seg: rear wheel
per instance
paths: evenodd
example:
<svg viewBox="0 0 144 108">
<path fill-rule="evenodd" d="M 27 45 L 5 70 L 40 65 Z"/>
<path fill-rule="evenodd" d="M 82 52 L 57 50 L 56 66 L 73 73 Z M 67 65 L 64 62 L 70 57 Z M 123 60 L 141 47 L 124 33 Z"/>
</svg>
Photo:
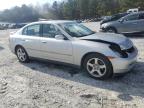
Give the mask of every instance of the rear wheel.
<svg viewBox="0 0 144 108">
<path fill-rule="evenodd" d="M 113 70 L 111 62 L 103 55 L 99 54 L 95 53 L 97 54 L 91 54 L 87 56 L 86 57 L 84 60 L 83 64 L 84 68 L 88 73 L 90 76 L 98 79 L 106 79 L 112 76 Z"/>
<path fill-rule="evenodd" d="M 17 47 L 16 49 L 16 53 L 17 57 L 20 62 L 25 63 L 29 62 L 29 58 L 27 53 L 23 47 Z"/>
</svg>

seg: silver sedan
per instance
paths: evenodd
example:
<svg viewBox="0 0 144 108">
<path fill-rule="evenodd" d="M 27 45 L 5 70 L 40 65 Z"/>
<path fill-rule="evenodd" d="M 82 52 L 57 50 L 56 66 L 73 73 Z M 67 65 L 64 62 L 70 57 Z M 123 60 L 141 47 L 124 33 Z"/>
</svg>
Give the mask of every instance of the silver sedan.
<svg viewBox="0 0 144 108">
<path fill-rule="evenodd" d="M 114 74 L 118 74 L 127 72 L 131 69 L 132 69 L 136 61 L 138 52 L 137 49 L 129 39 L 119 34 L 107 33 L 96 33 L 87 28 L 81 24 L 71 21 L 40 21 L 42 22 L 37 22 L 27 25 L 15 33 L 11 35 L 10 36 L 10 48 L 13 53 L 16 54 L 19 61 L 24 63 L 29 62 L 31 58 L 36 58 L 43 59 L 51 61 L 55 61 L 57 63 L 61 63 L 68 64 L 82 68 L 91 76 L 98 79 L 105 79 L 110 77 Z"/>
</svg>

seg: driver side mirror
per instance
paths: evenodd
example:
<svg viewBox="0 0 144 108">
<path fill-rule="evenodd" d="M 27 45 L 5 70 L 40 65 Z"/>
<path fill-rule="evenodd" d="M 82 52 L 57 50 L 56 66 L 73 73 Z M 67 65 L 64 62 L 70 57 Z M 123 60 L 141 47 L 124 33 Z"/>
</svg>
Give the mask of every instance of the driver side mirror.
<svg viewBox="0 0 144 108">
<path fill-rule="evenodd" d="M 65 37 L 62 35 L 57 35 L 56 34 L 55 39 L 60 40 L 65 40 Z"/>
</svg>

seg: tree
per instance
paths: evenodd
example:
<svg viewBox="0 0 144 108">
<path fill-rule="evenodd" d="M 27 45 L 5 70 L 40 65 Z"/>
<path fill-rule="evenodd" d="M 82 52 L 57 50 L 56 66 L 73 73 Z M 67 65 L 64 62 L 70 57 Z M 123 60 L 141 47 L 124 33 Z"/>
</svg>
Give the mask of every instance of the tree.
<svg viewBox="0 0 144 108">
<path fill-rule="evenodd" d="M 39 5 L 38 3 L 35 7 L 31 6 L 24 5 L 20 7 L 16 7 L 2 11 L 1 13 L 0 11 L 0 19 L 1 21 L 18 22 L 26 22 L 37 21 L 38 19 L 38 18 L 57 19 L 71 19 L 71 20 L 75 19 L 79 19 L 92 18 L 115 14 L 121 12 L 125 12 L 129 9 L 132 8 L 136 8 L 140 7 L 141 11 L 142 10 L 144 9 L 144 4 L 143 0 L 65 0 L 60 2 L 54 1 L 52 5 L 48 4 L 50 3 L 46 3 L 43 5 Z"/>
<path fill-rule="evenodd" d="M 15 7 L 11 9 L 7 10 L 9 9 L 3 11 L 1 14 L 1 21 L 16 22 L 14 23 L 24 22 L 28 22 L 37 21 L 39 17 L 39 14 L 32 8 L 25 5 L 22 5 L 22 7 Z"/>
</svg>

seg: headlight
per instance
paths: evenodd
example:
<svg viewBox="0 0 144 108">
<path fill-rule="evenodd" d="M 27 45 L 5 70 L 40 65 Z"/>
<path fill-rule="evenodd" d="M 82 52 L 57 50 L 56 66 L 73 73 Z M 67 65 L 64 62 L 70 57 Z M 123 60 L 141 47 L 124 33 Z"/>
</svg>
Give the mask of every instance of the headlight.
<svg viewBox="0 0 144 108">
<path fill-rule="evenodd" d="M 108 25 L 105 23 L 100 26 L 103 28 L 104 28 Z"/>
<path fill-rule="evenodd" d="M 128 49 L 132 47 L 133 46 L 133 42 L 129 39 L 126 39 L 124 42 L 120 43 L 120 46 L 122 50 Z"/>
<path fill-rule="evenodd" d="M 115 44 L 111 44 L 109 47 L 110 49 L 116 53 L 119 57 L 126 58 L 128 57 L 128 54 L 124 51 L 123 51 L 119 45 Z"/>
</svg>

